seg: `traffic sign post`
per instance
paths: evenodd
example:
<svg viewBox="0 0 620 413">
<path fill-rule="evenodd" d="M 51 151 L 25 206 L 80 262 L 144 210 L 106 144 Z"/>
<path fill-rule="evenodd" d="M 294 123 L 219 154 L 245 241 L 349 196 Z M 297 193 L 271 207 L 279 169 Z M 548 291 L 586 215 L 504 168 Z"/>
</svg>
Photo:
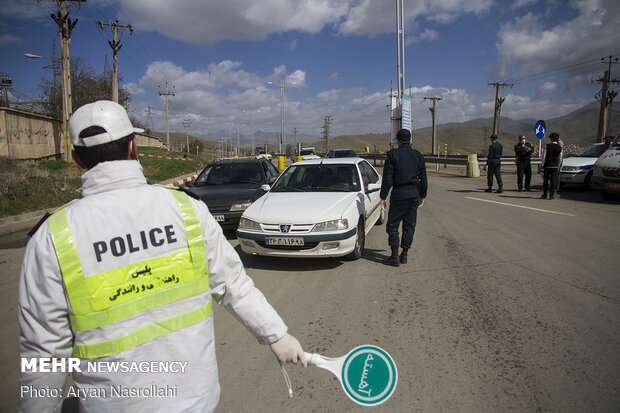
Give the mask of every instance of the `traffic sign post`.
<svg viewBox="0 0 620 413">
<path fill-rule="evenodd" d="M 376 406 L 388 400 L 394 392 L 398 381 L 397 369 L 393 359 L 387 352 L 379 347 L 371 345 L 364 345 L 355 348 L 346 355 L 338 358 L 329 358 L 316 354 L 305 353 L 309 365 L 313 365 L 331 372 L 338 378 L 346 395 L 357 404 L 364 406 Z"/>
</svg>

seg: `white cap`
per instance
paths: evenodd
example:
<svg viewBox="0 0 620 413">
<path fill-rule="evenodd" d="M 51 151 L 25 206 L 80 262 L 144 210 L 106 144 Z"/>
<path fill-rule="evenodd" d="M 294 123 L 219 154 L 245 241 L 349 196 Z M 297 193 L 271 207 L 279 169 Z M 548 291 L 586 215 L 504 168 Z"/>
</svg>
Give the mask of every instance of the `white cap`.
<svg viewBox="0 0 620 413">
<path fill-rule="evenodd" d="M 110 101 L 102 100 L 82 106 L 74 112 L 69 121 L 69 131 L 71 143 L 75 146 L 90 147 L 107 143 L 126 137 L 135 132 L 142 133 L 143 129 L 133 127 L 125 109 L 117 103 Z M 92 136 L 83 138 L 79 136 L 82 131 L 93 126 L 102 127 L 106 132 Z"/>
</svg>

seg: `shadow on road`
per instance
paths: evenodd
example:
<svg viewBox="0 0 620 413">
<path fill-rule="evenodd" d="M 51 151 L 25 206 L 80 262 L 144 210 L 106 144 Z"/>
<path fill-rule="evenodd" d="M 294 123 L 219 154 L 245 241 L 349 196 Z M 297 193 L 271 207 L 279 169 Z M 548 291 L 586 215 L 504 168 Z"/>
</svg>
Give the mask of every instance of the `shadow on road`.
<svg viewBox="0 0 620 413">
<path fill-rule="evenodd" d="M 373 262 L 382 264 L 384 259 L 390 255 L 389 250 L 383 249 L 370 249 L 366 248 L 363 253 L 362 259 Z"/>
</svg>

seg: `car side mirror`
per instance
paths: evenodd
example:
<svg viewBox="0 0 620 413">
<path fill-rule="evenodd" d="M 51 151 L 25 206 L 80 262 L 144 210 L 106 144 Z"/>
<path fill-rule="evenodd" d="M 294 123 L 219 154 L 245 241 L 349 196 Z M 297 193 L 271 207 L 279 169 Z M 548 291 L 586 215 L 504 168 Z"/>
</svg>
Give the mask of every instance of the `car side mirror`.
<svg viewBox="0 0 620 413">
<path fill-rule="evenodd" d="M 369 183 L 366 187 L 366 194 L 378 191 L 381 189 L 381 184 L 377 182 L 378 183 Z"/>
<path fill-rule="evenodd" d="M 270 185 L 266 184 L 262 184 L 264 185 L 261 185 L 261 189 L 265 192 L 268 192 L 270 189 Z"/>
</svg>

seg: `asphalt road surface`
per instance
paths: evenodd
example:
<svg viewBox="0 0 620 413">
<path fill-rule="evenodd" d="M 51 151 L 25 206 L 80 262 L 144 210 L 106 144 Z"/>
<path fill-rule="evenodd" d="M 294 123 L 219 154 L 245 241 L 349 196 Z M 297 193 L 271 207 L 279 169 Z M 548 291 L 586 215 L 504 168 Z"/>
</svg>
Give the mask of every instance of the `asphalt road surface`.
<svg viewBox="0 0 620 413">
<path fill-rule="evenodd" d="M 362 344 L 375 344 L 389 351 L 398 366 L 399 382 L 392 398 L 372 411 L 399 412 L 527 412 L 550 411 L 575 412 L 617 412 L 620 405 L 620 203 L 602 203 L 594 192 L 568 188 L 554 201 L 538 199 L 541 191 L 519 193 L 509 189 L 516 186 L 514 175 L 505 176 L 505 194 L 484 194 L 485 179 L 431 174 L 428 199 L 419 211 L 415 240 L 408 264 L 393 269 L 380 263 L 388 252 L 384 225 L 373 228 L 367 238 L 365 255 L 358 262 L 333 259 L 302 260 L 241 256 L 249 273 L 307 351 L 335 358 Z M 295 395 L 289 400 L 281 369 L 268 347 L 262 346 L 230 315 L 215 305 L 216 337 L 222 394 L 217 412 L 368 412 L 347 399 L 338 381 L 328 372 L 312 367 L 286 366 Z M 15 411 L 18 373 L 16 306 L 16 289 L 23 248 L 13 240 L 0 245 L 2 326 L 0 366 L 5 374 L 0 378 L 0 411 Z M 230 242 L 240 251 L 233 234 L 228 234 Z"/>
</svg>

